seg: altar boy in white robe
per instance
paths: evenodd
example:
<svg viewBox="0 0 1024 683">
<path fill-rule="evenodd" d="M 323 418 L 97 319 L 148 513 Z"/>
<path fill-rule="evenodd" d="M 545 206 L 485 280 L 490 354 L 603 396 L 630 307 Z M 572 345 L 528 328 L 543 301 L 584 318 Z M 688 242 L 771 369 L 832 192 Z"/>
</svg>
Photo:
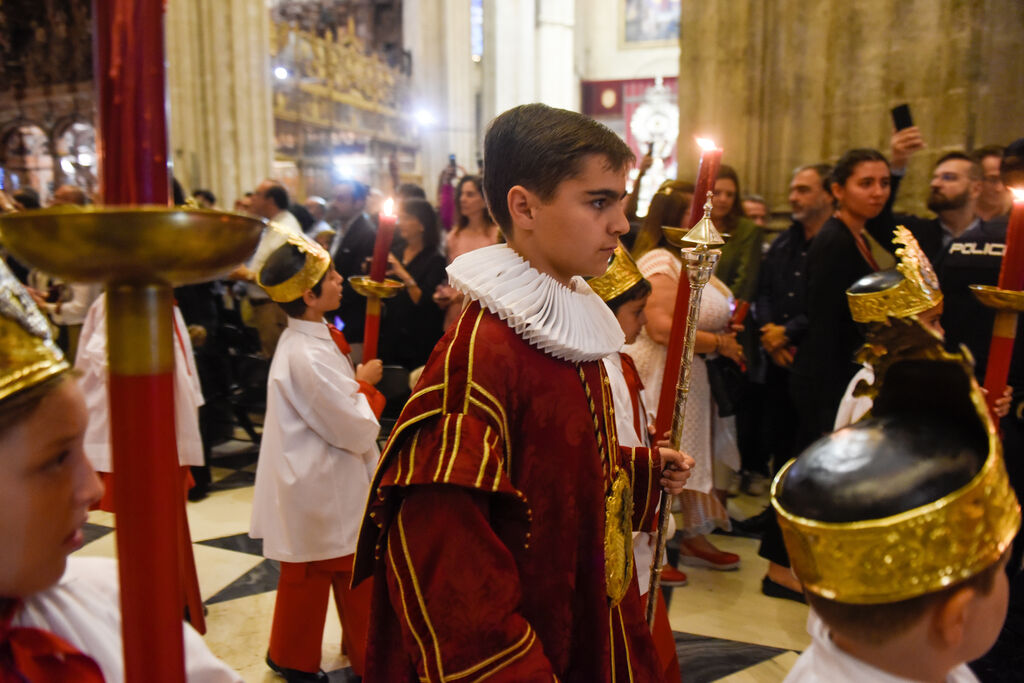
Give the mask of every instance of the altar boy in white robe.
<svg viewBox="0 0 1024 683">
<path fill-rule="evenodd" d="M 106 294 L 102 294 L 92 304 L 83 324 L 74 366 L 80 374 L 79 383 L 85 396 L 90 418 L 85 437 L 85 451 L 94 469 L 99 472 L 105 487 L 104 498 L 96 505 L 101 511 L 114 512 L 113 462 L 110 427 L 109 382 Z M 195 363 L 193 349 L 186 324 L 180 310 L 175 304 L 172 315 L 172 324 L 174 364 L 174 403 L 175 437 L 184 496 L 194 484 L 189 467 L 203 465 L 203 448 L 198 418 L 198 409 L 205 403 Z"/>
<path fill-rule="evenodd" d="M 351 569 L 361 517 L 379 455 L 376 443 L 384 397 L 372 387 L 383 375 L 379 359 L 353 367 L 343 335 L 324 320 L 325 313 L 337 309 L 342 294 L 341 280 L 324 248 L 304 237 L 294 236 L 270 255 L 259 275 L 259 283 L 288 315 L 288 326 L 280 338 L 269 372 L 266 416 L 256 477 L 250 536 L 263 539 L 263 555 L 282 562 L 267 661 L 269 667 L 290 681 L 328 680 L 320 667 L 322 637 L 331 586 L 342 623 L 343 648 L 357 676 L 363 673 L 372 584 L 350 589 Z"/>
</svg>

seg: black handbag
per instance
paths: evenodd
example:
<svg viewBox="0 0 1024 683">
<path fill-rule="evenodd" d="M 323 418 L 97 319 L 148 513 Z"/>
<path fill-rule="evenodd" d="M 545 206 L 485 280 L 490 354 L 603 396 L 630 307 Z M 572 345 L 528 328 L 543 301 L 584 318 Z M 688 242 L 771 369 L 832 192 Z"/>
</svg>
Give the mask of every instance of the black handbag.
<svg viewBox="0 0 1024 683">
<path fill-rule="evenodd" d="M 735 415 L 737 406 L 742 399 L 745 389 L 746 382 L 741 369 L 735 362 L 725 356 L 716 356 L 705 361 L 711 394 L 717 406 L 719 417 L 726 417 Z"/>
</svg>

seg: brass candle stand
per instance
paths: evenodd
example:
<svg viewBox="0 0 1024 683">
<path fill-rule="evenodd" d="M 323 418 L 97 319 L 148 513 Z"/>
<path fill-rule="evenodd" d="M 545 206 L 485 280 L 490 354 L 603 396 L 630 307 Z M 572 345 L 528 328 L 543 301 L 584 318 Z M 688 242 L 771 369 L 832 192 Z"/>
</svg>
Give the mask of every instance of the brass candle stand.
<svg viewBox="0 0 1024 683">
<path fill-rule="evenodd" d="M 348 279 L 355 292 L 367 298 L 363 349 L 361 360 L 365 362 L 377 358 L 379 342 L 380 320 L 382 311 L 381 300 L 396 296 L 406 286 L 401 281 L 387 278 L 381 281 L 374 280 L 369 276 L 353 276 Z"/>
<path fill-rule="evenodd" d="M 680 371 L 676 384 L 676 393 L 670 437 L 671 448 L 680 451 L 687 401 L 690 388 L 692 366 L 703 288 L 709 282 L 715 265 L 721 256 L 721 251 L 711 248 L 725 243 L 710 219 L 713 192 L 708 191 L 703 216 L 688 232 L 684 228 L 662 227 L 663 232 L 668 240 L 680 249 L 690 286 L 690 293 Z M 649 626 L 653 629 L 657 592 L 660 587 L 662 560 L 667 542 L 668 524 L 674 497 L 662 490 L 660 499 L 659 520 L 656 548 L 651 568 L 647 607 L 647 619 Z M 697 246 L 685 247 L 687 243 Z"/>
<path fill-rule="evenodd" d="M 206 281 L 227 273 L 255 250 L 264 227 L 262 219 L 236 213 L 151 206 L 62 206 L 0 216 L 3 243 L 14 255 L 47 273 L 74 282 L 101 282 L 106 285 L 111 442 L 125 660 L 126 672 L 150 671 L 153 681 L 185 680 L 181 624 L 183 595 L 194 625 L 205 630 L 192 557 L 176 452 L 173 388 L 172 286 Z"/>
</svg>

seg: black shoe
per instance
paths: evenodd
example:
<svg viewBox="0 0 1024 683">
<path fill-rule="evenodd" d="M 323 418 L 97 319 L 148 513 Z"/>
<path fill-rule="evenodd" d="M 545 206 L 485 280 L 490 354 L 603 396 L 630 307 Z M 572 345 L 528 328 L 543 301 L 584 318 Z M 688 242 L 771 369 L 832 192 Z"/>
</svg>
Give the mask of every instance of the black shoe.
<svg viewBox="0 0 1024 683">
<path fill-rule="evenodd" d="M 801 603 L 806 605 L 806 599 L 803 593 L 788 588 L 771 580 L 769 577 L 765 576 L 762 580 L 762 593 L 767 596 L 772 597 L 786 599 Z"/>
<path fill-rule="evenodd" d="M 209 493 L 209 485 L 197 485 L 188 490 L 187 497 L 188 501 L 193 502 L 197 502 L 206 498 Z"/>
<path fill-rule="evenodd" d="M 278 675 L 285 679 L 289 683 L 326 683 L 330 680 L 327 675 L 322 669 L 314 673 L 281 667 L 274 663 L 268 653 L 265 660 L 268 667 Z"/>
<path fill-rule="evenodd" d="M 746 535 L 754 537 L 760 537 L 766 529 L 771 519 L 774 515 L 773 507 L 769 506 L 760 513 L 744 520 L 732 520 L 732 525 L 734 530 Z"/>
</svg>

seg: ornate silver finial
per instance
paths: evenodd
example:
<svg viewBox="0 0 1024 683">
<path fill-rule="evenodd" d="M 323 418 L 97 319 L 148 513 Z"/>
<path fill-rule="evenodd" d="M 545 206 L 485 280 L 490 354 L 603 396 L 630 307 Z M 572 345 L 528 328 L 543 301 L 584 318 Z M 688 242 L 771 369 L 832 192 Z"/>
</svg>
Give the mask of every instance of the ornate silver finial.
<svg viewBox="0 0 1024 683">
<path fill-rule="evenodd" d="M 713 192 L 708 190 L 706 201 L 704 205 L 704 215 L 683 238 L 684 241 L 697 244 L 697 249 L 706 249 L 715 246 L 724 244 L 724 241 L 714 225 L 710 217 L 713 204 Z"/>
</svg>

